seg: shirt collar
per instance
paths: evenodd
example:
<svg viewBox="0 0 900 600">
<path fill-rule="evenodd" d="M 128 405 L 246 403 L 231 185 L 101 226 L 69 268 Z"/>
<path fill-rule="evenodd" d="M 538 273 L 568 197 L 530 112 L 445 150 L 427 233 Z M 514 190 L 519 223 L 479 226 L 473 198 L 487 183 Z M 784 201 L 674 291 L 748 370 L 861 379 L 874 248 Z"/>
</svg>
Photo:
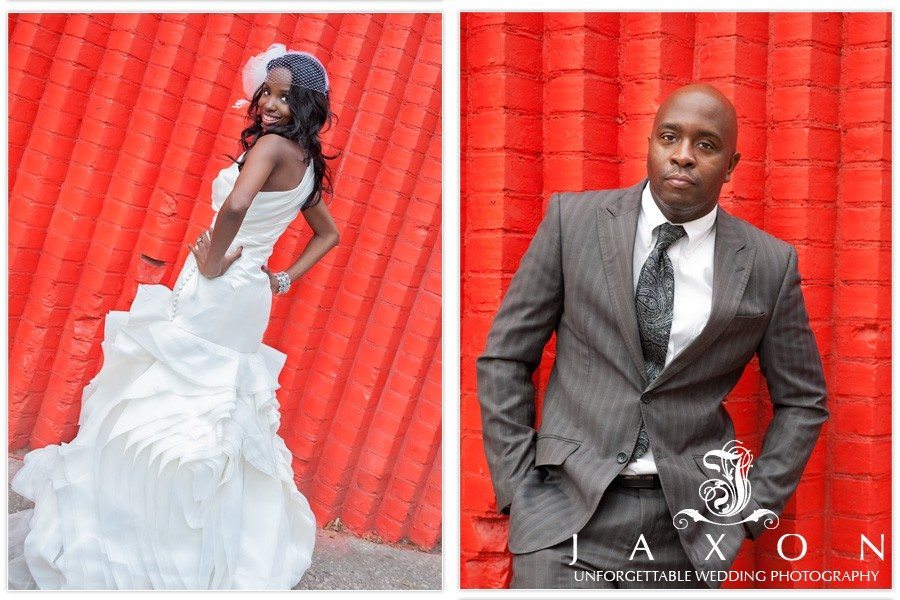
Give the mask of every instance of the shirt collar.
<svg viewBox="0 0 900 600">
<path fill-rule="evenodd" d="M 689 253 L 701 242 L 706 238 L 714 226 L 719 205 L 715 205 L 711 211 L 705 215 L 694 220 L 679 224 L 684 228 L 687 235 L 687 245 L 685 250 Z M 649 183 L 644 186 L 641 201 L 641 210 L 651 233 L 662 224 L 668 222 L 666 218 L 660 210 L 652 196 Z"/>
</svg>

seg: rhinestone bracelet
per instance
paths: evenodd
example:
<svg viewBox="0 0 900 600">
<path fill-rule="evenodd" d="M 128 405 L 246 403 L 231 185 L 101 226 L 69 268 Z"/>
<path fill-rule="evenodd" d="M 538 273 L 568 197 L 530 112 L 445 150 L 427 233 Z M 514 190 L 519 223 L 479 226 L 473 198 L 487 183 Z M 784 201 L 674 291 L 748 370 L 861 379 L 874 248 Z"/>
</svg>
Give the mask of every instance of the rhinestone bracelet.
<svg viewBox="0 0 900 600">
<path fill-rule="evenodd" d="M 290 287 L 291 283 L 289 275 L 285 272 L 279 272 L 275 273 L 275 277 L 278 282 L 278 289 L 276 294 L 282 294 L 288 291 Z"/>
</svg>

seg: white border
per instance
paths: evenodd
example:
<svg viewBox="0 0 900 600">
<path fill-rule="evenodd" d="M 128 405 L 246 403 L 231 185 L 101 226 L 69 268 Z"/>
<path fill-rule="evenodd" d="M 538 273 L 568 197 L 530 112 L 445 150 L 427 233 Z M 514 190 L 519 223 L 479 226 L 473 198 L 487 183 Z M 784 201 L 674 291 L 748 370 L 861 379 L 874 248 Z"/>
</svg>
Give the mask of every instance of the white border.
<svg viewBox="0 0 900 600">
<path fill-rule="evenodd" d="M 460 12 L 490 12 L 617 11 L 620 6 L 587 0 L 570 0 L 563 5 L 525 0 L 454 0 L 434 1 L 412 0 L 331 1 L 213 0 L 178 1 L 168 0 L 84 0 L 1 0 L 6 12 L 129 12 L 202 12 L 291 13 L 442 12 L 443 49 L 442 82 L 443 137 L 442 160 L 442 301 L 443 326 L 442 331 L 443 440 L 442 479 L 443 520 L 442 535 L 444 591 L 440 592 L 410 591 L 369 592 L 323 591 L 271 592 L 275 594 L 321 594 L 329 598 L 356 598 L 361 592 L 374 600 L 395 598 L 398 592 L 405 598 L 572 598 L 597 597 L 598 592 L 558 591 L 459 590 L 459 435 L 460 349 L 459 327 L 460 303 L 460 195 L 459 190 L 460 168 L 459 34 Z M 689 0 L 674 6 L 663 6 L 659 1 L 633 0 L 627 7 L 634 11 L 696 11 L 701 12 L 760 11 L 893 11 L 898 3 L 857 0 L 849 7 L 847 2 L 799 0 L 789 3 L 736 1 L 729 4 L 710 0 Z M 811 598 L 895 598 L 894 591 L 838 590 L 783 590 L 740 590 L 607 592 L 603 597 L 680 598 L 766 598 L 792 596 Z M 4 202 L 3 242 L 8 239 L 8 210 Z M 8 106 L 3 122 L 3 141 L 8 148 Z M 94 592 L 71 592 L 65 597 L 94 597 Z M 159 592 L 170 598 L 202 592 Z M 8 77 L 4 76 L 0 85 L 6 106 Z M 8 45 L 2 59 L 3 73 L 8 73 Z M 4 299 L 8 312 L 8 280 L 3 277 Z M 8 364 L 5 360 L 2 371 L 4 385 L 8 383 Z M 894 498 L 900 496 L 900 481 L 894 477 Z M 3 168 L 4 189 L 8 189 L 7 171 Z M 155 592 L 117 592 L 126 596 Z M 2 260 L 8 273 L 8 256 L 4 252 Z M 8 18 L 2 26 L 8 41 Z M 900 342 L 896 338 L 892 349 L 896 355 Z M 894 430 L 900 418 L 894 410 Z M 894 286 L 895 305 L 900 293 Z M 898 385 L 898 373 L 894 372 L 894 386 Z M 898 453 L 894 448 L 894 464 L 898 463 Z M 2 328 L 8 334 L 7 323 L 4 318 Z M 898 230 L 895 219 L 893 233 L 895 238 Z M 246 593 L 234 592 L 239 596 L 250 596 Z"/>
</svg>

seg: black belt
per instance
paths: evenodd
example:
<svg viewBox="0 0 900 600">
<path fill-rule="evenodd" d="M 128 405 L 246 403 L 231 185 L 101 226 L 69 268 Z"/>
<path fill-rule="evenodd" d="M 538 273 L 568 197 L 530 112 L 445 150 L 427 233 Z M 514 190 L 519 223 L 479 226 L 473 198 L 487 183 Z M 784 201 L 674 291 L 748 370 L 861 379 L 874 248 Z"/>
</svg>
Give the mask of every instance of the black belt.
<svg viewBox="0 0 900 600">
<path fill-rule="evenodd" d="M 635 488 L 646 488 L 651 489 L 661 487 L 660 480 L 658 474 L 648 474 L 646 475 L 617 475 L 613 481 L 614 484 L 624 487 Z"/>
</svg>

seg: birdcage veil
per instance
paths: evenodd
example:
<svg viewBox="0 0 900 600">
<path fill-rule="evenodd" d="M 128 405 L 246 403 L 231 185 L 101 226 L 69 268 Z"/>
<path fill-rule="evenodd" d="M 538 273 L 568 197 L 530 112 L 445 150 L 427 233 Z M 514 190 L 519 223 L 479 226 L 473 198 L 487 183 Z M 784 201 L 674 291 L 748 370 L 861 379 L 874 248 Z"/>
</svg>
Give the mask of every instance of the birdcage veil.
<svg viewBox="0 0 900 600">
<path fill-rule="evenodd" d="M 317 91 L 327 95 L 329 91 L 329 81 L 327 73 L 321 62 L 312 54 L 305 51 L 287 50 L 284 44 L 272 44 L 267 50 L 250 58 L 242 69 L 242 81 L 245 97 L 234 104 L 235 109 L 248 104 L 249 100 L 266 79 L 271 68 L 284 67 L 291 75 L 293 85 Z"/>
</svg>

